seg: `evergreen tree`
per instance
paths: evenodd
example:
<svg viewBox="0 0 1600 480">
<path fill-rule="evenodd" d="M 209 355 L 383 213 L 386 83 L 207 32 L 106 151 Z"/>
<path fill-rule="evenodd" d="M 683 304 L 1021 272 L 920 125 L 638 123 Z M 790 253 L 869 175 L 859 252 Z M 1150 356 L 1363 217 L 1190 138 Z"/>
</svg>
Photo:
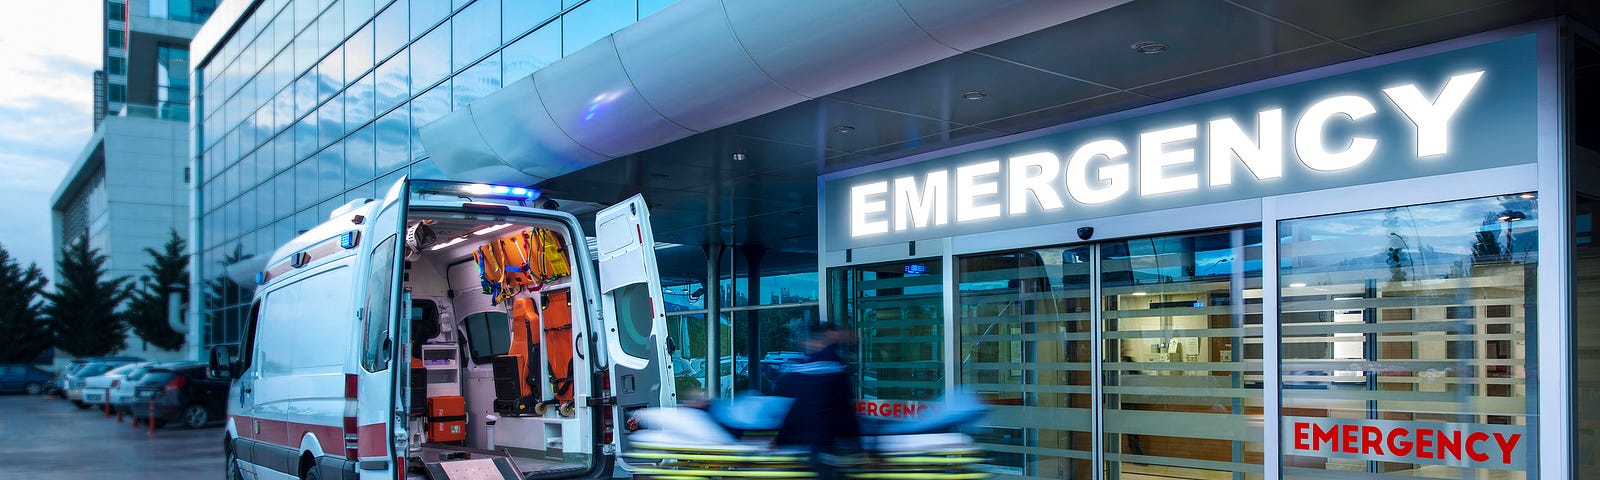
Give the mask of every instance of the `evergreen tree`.
<svg viewBox="0 0 1600 480">
<path fill-rule="evenodd" d="M 41 304 L 38 298 L 47 283 L 43 272 L 33 263 L 24 268 L 2 247 L 0 247 L 0 340 L 0 363 L 20 363 L 31 362 L 52 343 L 46 324 L 42 321 Z"/>
<path fill-rule="evenodd" d="M 80 357 L 109 355 L 125 347 L 127 327 L 116 311 L 129 294 L 124 285 L 126 278 L 119 277 L 107 280 L 106 256 L 89 247 L 85 238 L 81 237 L 64 249 L 62 258 L 58 263 L 55 291 L 43 293 L 48 302 L 43 309 L 55 346 L 62 351 Z"/>
<path fill-rule="evenodd" d="M 130 287 L 129 299 L 125 313 L 126 322 L 136 335 L 152 345 L 162 349 L 174 350 L 182 346 L 186 336 L 172 329 L 169 323 L 168 296 L 173 290 L 173 285 L 182 285 L 177 289 L 183 303 L 188 301 L 188 257 L 183 253 L 186 246 L 185 241 L 173 229 L 161 251 L 149 248 L 144 249 L 151 259 L 145 267 L 148 274 L 141 276 L 138 284 Z"/>
</svg>

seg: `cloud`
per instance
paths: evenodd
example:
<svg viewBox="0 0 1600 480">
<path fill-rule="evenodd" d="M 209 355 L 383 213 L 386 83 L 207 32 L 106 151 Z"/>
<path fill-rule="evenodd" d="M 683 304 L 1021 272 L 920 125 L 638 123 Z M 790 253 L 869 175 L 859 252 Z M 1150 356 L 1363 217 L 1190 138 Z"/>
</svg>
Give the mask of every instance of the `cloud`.
<svg viewBox="0 0 1600 480">
<path fill-rule="evenodd" d="M 22 263 L 35 263 L 54 276 L 50 211 L 51 195 L 92 134 L 93 72 L 101 66 L 103 0 L 59 0 L 48 2 L 19 2 L 7 5 L 7 14 L 0 17 L 0 64 L 7 67 L 0 70 L 0 206 L 0 244 Z"/>
</svg>

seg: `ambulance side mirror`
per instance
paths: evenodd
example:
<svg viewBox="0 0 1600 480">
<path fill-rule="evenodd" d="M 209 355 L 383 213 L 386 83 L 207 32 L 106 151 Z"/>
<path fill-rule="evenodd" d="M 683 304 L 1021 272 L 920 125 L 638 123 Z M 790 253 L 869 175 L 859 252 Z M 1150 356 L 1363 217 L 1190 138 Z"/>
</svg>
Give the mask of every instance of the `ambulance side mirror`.
<svg viewBox="0 0 1600 480">
<path fill-rule="evenodd" d="M 236 357 L 237 352 L 234 346 L 230 345 L 216 345 L 211 348 L 209 357 L 208 368 L 208 375 L 213 378 L 222 379 L 231 379 L 235 377 L 238 364 Z"/>
</svg>

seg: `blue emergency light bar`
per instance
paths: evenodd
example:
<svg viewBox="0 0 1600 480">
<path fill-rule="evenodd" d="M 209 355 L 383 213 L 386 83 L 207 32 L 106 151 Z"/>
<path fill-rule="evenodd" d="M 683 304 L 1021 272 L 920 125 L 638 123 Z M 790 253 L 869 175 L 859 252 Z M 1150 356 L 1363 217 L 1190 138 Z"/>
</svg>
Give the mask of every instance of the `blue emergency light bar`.
<svg viewBox="0 0 1600 480">
<path fill-rule="evenodd" d="M 539 198 L 543 192 L 535 188 L 477 183 L 425 180 L 413 180 L 412 187 L 413 193 L 427 193 L 445 195 L 475 199 L 498 199 L 502 200 L 531 201 Z"/>
</svg>

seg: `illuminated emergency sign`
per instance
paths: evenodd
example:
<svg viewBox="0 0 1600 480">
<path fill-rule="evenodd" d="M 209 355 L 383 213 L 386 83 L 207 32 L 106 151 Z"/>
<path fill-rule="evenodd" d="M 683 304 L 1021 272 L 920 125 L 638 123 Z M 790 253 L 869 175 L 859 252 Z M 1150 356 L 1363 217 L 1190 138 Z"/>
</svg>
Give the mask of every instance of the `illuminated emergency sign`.
<svg viewBox="0 0 1600 480">
<path fill-rule="evenodd" d="M 917 419 L 929 409 L 930 405 L 919 404 L 919 402 L 867 400 L 858 400 L 856 404 L 856 412 L 858 416 L 876 418 L 899 419 Z"/>
<path fill-rule="evenodd" d="M 1537 150 L 1536 44 L 1531 35 L 1319 77 L 1197 103 L 1159 105 L 956 148 L 895 166 L 825 180 L 823 196 L 828 249 L 849 248 L 1030 226 L 1531 163 Z"/>
<path fill-rule="evenodd" d="M 1449 465 L 1483 468 L 1522 470 L 1526 463 L 1527 442 L 1523 426 L 1507 425 L 1324 418 L 1285 417 L 1285 454 L 1315 457 L 1331 457 L 1418 464 Z"/>
</svg>

